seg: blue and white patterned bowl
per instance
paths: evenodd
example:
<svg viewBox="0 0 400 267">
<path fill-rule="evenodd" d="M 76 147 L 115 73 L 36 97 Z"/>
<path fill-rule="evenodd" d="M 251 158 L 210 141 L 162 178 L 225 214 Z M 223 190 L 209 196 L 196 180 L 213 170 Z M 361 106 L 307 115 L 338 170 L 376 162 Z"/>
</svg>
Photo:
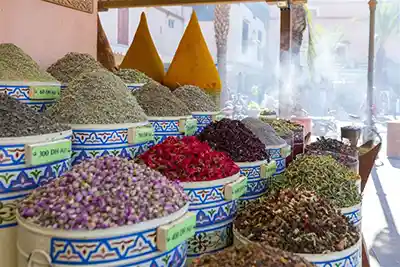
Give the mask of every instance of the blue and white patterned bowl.
<svg viewBox="0 0 400 267">
<path fill-rule="evenodd" d="M 285 144 L 274 146 L 267 146 L 266 149 L 270 156 L 272 160 L 275 160 L 277 166 L 275 176 L 284 172 L 286 167 L 286 156 L 285 158 L 283 154 L 282 156 L 282 148 L 286 147 L 287 146 L 286 142 Z"/>
<path fill-rule="evenodd" d="M 72 163 L 73 165 L 77 164 L 83 160 L 96 158 L 109 155 L 117 156 L 131 159 L 135 158 L 149 149 L 154 143 L 154 141 L 136 144 L 130 142 L 128 137 L 129 129 L 149 125 L 148 121 L 139 123 L 116 124 L 108 125 L 71 125 L 73 130 L 72 141 Z"/>
<path fill-rule="evenodd" d="M 216 120 L 216 116 L 221 113 L 219 112 L 192 112 L 192 117 L 197 120 L 197 130 L 196 134 L 197 134 L 203 131 L 203 129 L 214 121 Z"/>
<path fill-rule="evenodd" d="M 355 226 L 359 226 L 361 225 L 362 217 L 361 213 L 362 205 L 360 202 L 359 204 L 346 208 L 344 208 L 340 209 L 342 214 L 348 218 L 351 223 Z"/>
<path fill-rule="evenodd" d="M 164 141 L 168 136 L 182 137 L 184 136 L 184 132 L 182 130 L 182 122 L 187 119 L 192 117 L 190 116 L 183 116 L 179 117 L 148 117 L 148 118 L 152 125 L 154 129 L 155 140 L 155 144 L 158 144 Z"/>
<path fill-rule="evenodd" d="M 194 237 L 188 240 L 188 259 L 196 258 L 206 253 L 213 253 L 221 250 L 233 244 L 233 240 L 232 223 L 237 211 L 237 200 L 226 200 L 224 192 L 225 186 L 238 180 L 239 174 L 226 178 L 213 181 L 200 182 L 182 183 L 184 190 L 189 197 L 190 202 L 189 211 L 196 213 L 196 233 Z"/>
<path fill-rule="evenodd" d="M 180 210 L 168 216 L 161 218 L 143 222 L 138 224 L 107 229 L 88 231 L 87 230 L 77 231 L 58 230 L 43 228 L 29 222 L 17 215 L 18 225 L 18 238 L 17 242 L 18 250 L 18 266 L 29 266 L 27 261 L 31 261 L 32 266 L 48 266 L 50 263 L 53 266 L 118 266 L 163 267 L 167 266 L 176 267 L 184 266 L 186 261 L 187 247 L 187 242 L 182 243 L 168 251 L 161 251 L 157 248 L 157 244 L 156 240 L 158 227 L 171 223 L 179 219 L 188 212 L 188 204 Z M 35 251 L 36 252 L 40 251 L 40 255 L 31 254 Z M 48 262 L 44 261 L 43 255 L 47 256 Z"/>
</svg>

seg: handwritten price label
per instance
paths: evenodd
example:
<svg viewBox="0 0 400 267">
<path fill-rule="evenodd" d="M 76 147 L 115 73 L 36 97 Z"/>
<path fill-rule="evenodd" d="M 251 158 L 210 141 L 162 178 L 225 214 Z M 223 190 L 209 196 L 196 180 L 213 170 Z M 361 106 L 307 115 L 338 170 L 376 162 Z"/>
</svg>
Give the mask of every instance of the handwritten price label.
<svg viewBox="0 0 400 267">
<path fill-rule="evenodd" d="M 291 153 L 291 147 L 292 146 L 288 145 L 287 146 L 281 149 L 281 153 L 284 158 L 288 157 Z"/>
<path fill-rule="evenodd" d="M 241 176 L 238 180 L 230 184 L 226 185 L 224 191 L 224 195 L 226 200 L 234 200 L 239 198 L 247 192 L 247 188 L 248 180 L 246 176 Z"/>
<path fill-rule="evenodd" d="M 196 220 L 196 216 L 193 212 L 188 212 L 178 220 L 173 222 L 169 224 L 158 227 L 157 232 L 157 248 L 162 251 L 168 251 L 174 248 L 183 242 L 195 235 Z"/>
<path fill-rule="evenodd" d="M 58 86 L 30 86 L 29 89 L 29 95 L 30 99 L 56 99 L 60 97 L 61 92 L 61 88 Z"/>
<path fill-rule="evenodd" d="M 277 166 L 275 160 L 272 160 L 271 162 L 267 164 L 263 164 L 261 167 L 261 173 L 264 175 L 261 177 L 265 178 L 268 178 L 275 174 Z"/>
<path fill-rule="evenodd" d="M 154 141 L 154 129 L 150 126 L 144 126 L 142 127 L 129 128 L 128 131 L 128 142 L 131 144 L 138 144 Z"/>
<path fill-rule="evenodd" d="M 33 166 L 50 163 L 70 158 L 72 153 L 71 146 L 71 140 L 60 140 L 52 142 L 39 144 L 32 144 L 26 145 L 25 149 L 26 153 L 25 155 L 27 164 Z"/>
</svg>

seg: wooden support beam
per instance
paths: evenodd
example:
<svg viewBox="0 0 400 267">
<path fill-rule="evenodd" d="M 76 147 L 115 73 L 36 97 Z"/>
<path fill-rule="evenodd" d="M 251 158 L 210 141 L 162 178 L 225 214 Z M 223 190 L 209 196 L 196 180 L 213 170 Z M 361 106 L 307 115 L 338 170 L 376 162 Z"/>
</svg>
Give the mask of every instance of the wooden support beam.
<svg viewBox="0 0 400 267">
<path fill-rule="evenodd" d="M 149 7 L 162 6 L 185 5 L 191 5 L 212 4 L 219 4 L 223 3 L 230 4 L 235 4 L 246 2 L 260 2 L 260 0 L 200 0 L 98 0 L 98 6 L 99 10 L 106 10 L 112 8 L 118 8 L 141 7 Z M 266 3 L 271 4 L 275 4 L 282 1 L 274 0 L 265 0 Z M 306 3 L 308 0 L 292 0 L 292 3 L 296 4 L 297 3 Z"/>
</svg>

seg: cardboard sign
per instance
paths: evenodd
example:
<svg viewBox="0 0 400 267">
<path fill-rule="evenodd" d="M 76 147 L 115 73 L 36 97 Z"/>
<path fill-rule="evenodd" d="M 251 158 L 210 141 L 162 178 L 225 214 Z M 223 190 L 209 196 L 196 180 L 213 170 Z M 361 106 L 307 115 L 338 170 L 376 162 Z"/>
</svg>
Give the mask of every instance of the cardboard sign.
<svg viewBox="0 0 400 267">
<path fill-rule="evenodd" d="M 60 97 L 61 92 L 61 88 L 58 86 L 29 86 L 29 95 L 30 99 L 56 99 Z"/>
<path fill-rule="evenodd" d="M 193 212 L 188 212 L 183 216 L 179 219 L 169 224 L 161 226 L 157 228 L 157 246 L 158 250 L 163 251 L 168 251 L 174 248 L 183 242 L 195 235 L 196 220 L 196 216 Z"/>
<path fill-rule="evenodd" d="M 154 141 L 154 131 L 153 127 L 149 126 L 145 126 L 141 127 L 137 127 L 129 128 L 128 131 L 128 143 L 133 144 L 140 144 L 152 141 Z"/>
<path fill-rule="evenodd" d="M 261 177 L 264 178 L 268 178 L 275 174 L 277 166 L 275 160 L 270 160 L 272 161 L 267 164 L 263 164 L 261 167 Z"/>
<path fill-rule="evenodd" d="M 36 144 L 30 144 L 25 146 L 25 155 L 27 164 L 33 166 L 50 163 L 70 158 L 72 151 L 71 147 L 72 147 L 70 140 L 64 139 L 66 140 L 61 140 L 52 142 Z"/>
<path fill-rule="evenodd" d="M 292 146 L 288 145 L 286 146 L 282 148 L 281 147 L 281 151 L 282 157 L 286 158 L 287 157 L 291 154 L 291 147 Z"/>
<path fill-rule="evenodd" d="M 232 183 L 225 186 L 224 191 L 224 196 L 226 200 L 234 200 L 239 198 L 247 192 L 247 186 L 248 180 L 246 176 L 241 176 L 238 180 Z"/>
</svg>

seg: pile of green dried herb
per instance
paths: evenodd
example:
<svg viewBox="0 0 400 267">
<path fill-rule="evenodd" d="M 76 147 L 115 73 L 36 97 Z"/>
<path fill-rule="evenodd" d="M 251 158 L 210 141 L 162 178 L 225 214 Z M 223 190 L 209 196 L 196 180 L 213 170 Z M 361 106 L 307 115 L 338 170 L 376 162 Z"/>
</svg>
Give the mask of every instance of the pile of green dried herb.
<svg viewBox="0 0 400 267">
<path fill-rule="evenodd" d="M 28 106 L 5 94 L 0 94 L 0 138 L 17 137 L 40 135 L 70 130 L 70 127 L 55 122 L 46 116 L 35 111 Z"/>
<path fill-rule="evenodd" d="M 306 150 L 329 151 L 333 152 L 347 155 L 354 156 L 357 154 L 357 148 L 355 147 L 350 146 L 350 144 L 347 144 L 339 140 L 337 140 L 330 138 L 326 138 L 322 136 L 316 139 L 318 140 L 314 142 L 308 145 L 307 144 Z"/>
<path fill-rule="evenodd" d="M 315 266 L 303 258 L 282 250 L 265 245 L 262 246 L 258 244 L 249 244 L 247 245 L 233 246 L 214 254 L 207 254 L 198 259 L 193 262 L 192 267 L 234 267 L 259 267 L 310 267 Z"/>
<path fill-rule="evenodd" d="M 274 119 L 262 118 L 263 117 L 259 118 L 264 122 L 269 124 L 276 132 L 279 136 L 283 136 L 292 135 L 293 133 L 290 124 L 287 123 L 287 121 L 279 119 Z"/>
<path fill-rule="evenodd" d="M 20 48 L 13 44 L 8 43 L 0 44 L 0 81 L 20 81 L 43 82 L 57 82 L 55 78 L 45 71 L 40 69 L 39 65 L 28 55 Z"/>
<path fill-rule="evenodd" d="M 50 74 L 58 80 L 63 83 L 68 83 L 81 74 L 86 72 L 90 72 L 100 70 L 105 70 L 105 68 L 94 58 L 90 54 L 72 52 L 67 54 L 63 57 L 50 66 L 47 70 Z"/>
<path fill-rule="evenodd" d="M 360 238 L 358 229 L 343 215 L 328 201 L 311 191 L 292 189 L 287 189 L 278 192 L 272 196 L 262 198 L 248 204 L 245 209 L 241 209 L 236 218 L 234 223 L 237 230 L 240 234 L 251 241 L 264 244 L 294 253 L 315 254 L 322 254 L 344 250 L 356 244 Z"/>
<path fill-rule="evenodd" d="M 50 116 L 63 123 L 76 124 L 106 124 L 129 123 L 142 122 L 148 119 L 134 97 L 127 88 L 121 79 L 109 71 L 103 70 L 92 72 L 84 73 L 79 76 L 70 83 L 67 89 L 65 89 L 59 101 L 51 108 L 47 112 Z"/>
<path fill-rule="evenodd" d="M 329 151 L 313 150 L 308 150 L 304 153 L 307 155 L 311 155 L 328 156 L 328 155 L 333 157 L 335 160 L 344 165 L 350 167 L 348 166 L 353 166 L 357 163 L 357 159 L 353 157 L 343 154 L 341 154 Z"/>
<path fill-rule="evenodd" d="M 360 178 L 360 176 L 345 166 L 337 162 L 335 159 L 329 156 L 305 155 L 300 157 L 299 157 L 286 169 L 284 177 L 278 181 L 274 181 L 273 185 L 271 185 L 271 190 L 278 190 L 284 188 L 298 188 L 315 191 L 318 195 L 330 201 L 336 208 L 346 208 L 361 203 L 361 196 L 355 182 Z"/>
<path fill-rule="evenodd" d="M 189 85 L 185 85 L 180 87 L 173 91 L 173 94 L 177 97 L 183 102 L 185 103 L 191 112 L 214 112 L 218 111 L 218 108 L 213 100 L 200 88 L 196 86 Z"/>
<path fill-rule="evenodd" d="M 133 93 L 136 98 L 138 102 L 145 112 L 147 116 L 158 117 L 185 116 L 189 116 L 191 113 L 189 109 L 184 102 L 183 102 L 172 93 L 170 89 L 156 82 L 149 82 L 139 89 Z"/>
<path fill-rule="evenodd" d="M 120 69 L 114 72 L 114 73 L 124 81 L 125 83 L 130 84 L 142 84 L 150 82 L 152 79 L 150 78 L 145 74 L 135 69 Z"/>
<path fill-rule="evenodd" d="M 249 129 L 267 146 L 271 146 L 282 145 L 286 144 L 285 140 L 280 137 L 276 134 L 274 129 L 269 125 L 258 119 L 249 117 L 242 120 L 242 123 Z"/>
</svg>

